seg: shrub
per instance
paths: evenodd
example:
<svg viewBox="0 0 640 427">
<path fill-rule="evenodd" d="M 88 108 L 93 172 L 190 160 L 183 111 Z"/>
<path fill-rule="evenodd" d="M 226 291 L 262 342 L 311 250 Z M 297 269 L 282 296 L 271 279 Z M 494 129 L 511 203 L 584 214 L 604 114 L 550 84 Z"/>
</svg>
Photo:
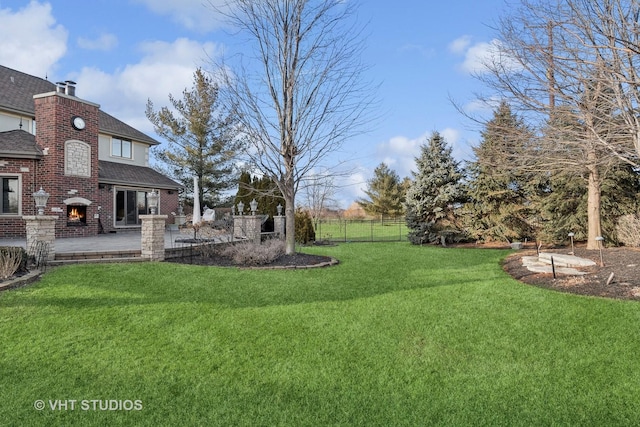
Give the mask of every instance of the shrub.
<svg viewBox="0 0 640 427">
<path fill-rule="evenodd" d="M 270 239 L 260 244 L 249 242 L 240 243 L 228 246 L 222 250 L 222 255 L 231 259 L 235 264 L 242 265 L 262 265 L 269 264 L 285 254 L 285 242 L 278 239 Z"/>
<path fill-rule="evenodd" d="M 616 229 L 619 242 L 627 246 L 636 247 L 640 247 L 640 217 L 637 215 L 623 215 L 618 220 Z"/>
<path fill-rule="evenodd" d="M 297 209 L 295 213 L 295 242 L 302 244 L 306 244 L 311 241 L 315 241 L 316 237 L 312 219 L 308 212 L 301 209 Z"/>
<path fill-rule="evenodd" d="M 26 270 L 27 254 L 23 248 L 19 247 L 0 247 L 0 279 L 5 279 L 11 277 L 18 271 Z"/>
</svg>

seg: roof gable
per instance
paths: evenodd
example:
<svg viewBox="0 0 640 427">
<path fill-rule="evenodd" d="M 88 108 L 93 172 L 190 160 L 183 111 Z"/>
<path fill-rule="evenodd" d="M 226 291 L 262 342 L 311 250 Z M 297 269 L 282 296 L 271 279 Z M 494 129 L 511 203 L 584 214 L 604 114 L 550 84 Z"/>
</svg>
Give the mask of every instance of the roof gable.
<svg viewBox="0 0 640 427">
<path fill-rule="evenodd" d="M 0 156 L 4 157 L 21 158 L 39 158 L 43 156 L 43 151 L 36 145 L 35 136 L 30 133 L 23 130 L 10 130 L 12 131 L 0 132 Z"/>
<path fill-rule="evenodd" d="M 35 109 L 33 97 L 36 95 L 56 91 L 56 85 L 47 80 L 14 70 L 0 65 L 0 108 L 8 111 L 20 113 L 34 117 L 35 115 Z M 99 110 L 99 132 L 102 133 L 146 143 L 152 145 L 159 145 L 158 141 L 101 110 Z"/>
</svg>

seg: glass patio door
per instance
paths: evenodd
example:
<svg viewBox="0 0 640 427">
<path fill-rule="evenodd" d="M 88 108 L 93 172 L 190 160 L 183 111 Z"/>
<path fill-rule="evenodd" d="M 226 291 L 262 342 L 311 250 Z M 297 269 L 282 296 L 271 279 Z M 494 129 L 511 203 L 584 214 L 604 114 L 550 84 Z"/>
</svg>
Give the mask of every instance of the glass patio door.
<svg viewBox="0 0 640 427">
<path fill-rule="evenodd" d="M 139 215 L 148 214 L 147 191 L 127 190 L 118 190 L 116 194 L 115 211 L 115 226 L 136 226 L 141 224 L 139 217 Z"/>
</svg>

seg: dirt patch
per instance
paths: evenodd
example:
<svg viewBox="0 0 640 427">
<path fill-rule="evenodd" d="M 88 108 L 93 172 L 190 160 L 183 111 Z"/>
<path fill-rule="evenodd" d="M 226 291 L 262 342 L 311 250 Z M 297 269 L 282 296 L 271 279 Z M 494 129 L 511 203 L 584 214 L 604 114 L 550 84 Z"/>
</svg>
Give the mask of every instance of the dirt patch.
<svg viewBox="0 0 640 427">
<path fill-rule="evenodd" d="M 578 268 L 588 274 L 581 276 L 576 276 L 557 274 L 555 280 L 552 273 L 536 273 L 528 270 L 522 263 L 522 256 L 533 256 L 537 254 L 535 249 L 528 249 L 515 252 L 507 257 L 503 263 L 503 269 L 517 280 L 532 285 L 564 292 L 610 298 L 640 300 L 640 249 L 623 247 L 607 248 L 602 250 L 602 260 L 605 265 L 601 265 L 600 252 L 596 250 L 588 250 L 583 247 L 575 247 L 575 255 L 596 262 L 595 266 Z M 541 250 L 545 252 L 551 252 L 563 254 L 568 254 L 572 251 L 570 247 L 556 247 Z"/>
</svg>

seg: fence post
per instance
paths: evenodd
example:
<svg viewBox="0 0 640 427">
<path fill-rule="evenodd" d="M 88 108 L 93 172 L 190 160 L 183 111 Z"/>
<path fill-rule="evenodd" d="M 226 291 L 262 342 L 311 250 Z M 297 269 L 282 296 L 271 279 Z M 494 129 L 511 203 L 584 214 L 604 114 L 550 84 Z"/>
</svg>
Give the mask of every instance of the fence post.
<svg viewBox="0 0 640 427">
<path fill-rule="evenodd" d="M 371 242 L 373 242 L 374 241 L 373 236 L 373 220 L 371 220 L 370 224 L 370 228 Z"/>
</svg>

